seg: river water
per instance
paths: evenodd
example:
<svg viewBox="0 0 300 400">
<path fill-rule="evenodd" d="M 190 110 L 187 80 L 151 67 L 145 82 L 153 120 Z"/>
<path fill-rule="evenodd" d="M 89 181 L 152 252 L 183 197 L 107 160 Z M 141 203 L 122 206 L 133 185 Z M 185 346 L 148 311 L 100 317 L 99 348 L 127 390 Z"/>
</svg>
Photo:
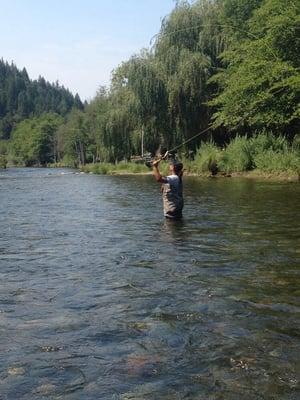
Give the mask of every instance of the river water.
<svg viewBox="0 0 300 400">
<path fill-rule="evenodd" d="M 185 201 L 184 218 L 181 222 L 164 221 L 159 188 L 151 176 L 101 176 L 81 174 L 61 169 L 10 169 L 0 172 L 0 399 L 65 399 L 120 399 L 124 400 L 151 399 L 253 400 L 264 399 L 297 400 L 300 396 L 300 303 L 300 229 L 300 185 L 296 183 L 276 183 L 234 179 L 185 179 Z"/>
</svg>

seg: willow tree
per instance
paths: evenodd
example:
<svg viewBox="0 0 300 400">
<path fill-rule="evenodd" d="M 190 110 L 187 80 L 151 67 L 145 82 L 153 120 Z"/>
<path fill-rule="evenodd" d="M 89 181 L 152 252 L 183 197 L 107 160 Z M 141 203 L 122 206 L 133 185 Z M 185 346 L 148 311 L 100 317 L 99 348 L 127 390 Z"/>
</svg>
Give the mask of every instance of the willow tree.
<svg viewBox="0 0 300 400">
<path fill-rule="evenodd" d="M 174 10 L 163 22 L 160 32 L 157 36 L 155 46 L 155 56 L 162 68 L 165 83 L 167 88 L 171 127 L 173 131 L 173 142 L 178 143 L 207 128 L 210 122 L 210 110 L 206 103 L 211 97 L 213 87 L 208 86 L 208 80 L 220 65 L 219 56 L 224 48 L 224 38 L 222 34 L 222 29 L 218 20 L 219 6 L 218 2 L 213 3 L 209 1 L 199 1 L 191 5 L 187 2 L 179 2 Z"/>
<path fill-rule="evenodd" d="M 113 161 L 128 160 L 133 153 L 132 142 L 133 123 L 131 110 L 132 98 L 132 94 L 127 87 L 123 87 L 116 91 L 112 90 L 110 97 L 109 108 L 107 115 L 104 134 L 106 148 L 108 149 L 109 161 Z"/>
<path fill-rule="evenodd" d="M 164 144 L 168 139 L 169 135 L 168 124 L 168 98 L 165 85 L 161 75 L 159 66 L 152 54 L 146 51 L 142 51 L 139 55 L 134 56 L 128 61 L 122 64 L 115 72 L 113 79 L 113 87 L 118 93 L 121 89 L 129 94 L 131 100 L 128 104 L 128 110 L 131 116 L 133 129 L 132 137 L 135 150 L 141 149 L 141 142 L 144 137 L 144 148 L 151 152 L 155 152 L 160 144 Z"/>
<path fill-rule="evenodd" d="M 104 87 L 100 87 L 95 97 L 88 105 L 85 110 L 86 116 L 87 125 L 87 130 L 90 141 L 92 146 L 94 146 L 92 156 L 93 162 L 104 161 L 109 161 L 110 157 L 109 146 L 110 141 L 108 137 L 106 129 L 106 125 L 111 107 L 110 94 L 108 90 Z"/>
</svg>

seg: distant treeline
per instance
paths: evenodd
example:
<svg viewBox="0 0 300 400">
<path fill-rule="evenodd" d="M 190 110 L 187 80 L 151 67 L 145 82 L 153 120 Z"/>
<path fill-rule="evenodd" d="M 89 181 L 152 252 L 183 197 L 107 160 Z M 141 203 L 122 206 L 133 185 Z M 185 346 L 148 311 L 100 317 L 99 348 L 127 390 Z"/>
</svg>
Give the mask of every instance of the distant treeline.
<svg viewBox="0 0 300 400">
<path fill-rule="evenodd" d="M 21 100 L 13 105 L 22 117 L 31 116 L 14 128 L 9 151 L 12 157 L 27 164 L 60 161 L 71 164 L 99 161 L 112 162 L 127 160 L 133 155 L 141 154 L 142 140 L 144 150 L 154 153 L 158 148 L 170 148 L 184 142 L 202 130 L 207 129 L 206 133 L 189 142 L 182 150 L 186 154 L 196 154 L 201 142 L 209 141 L 225 148 L 236 136 L 256 137 L 260 134 L 283 138 L 290 144 L 300 132 L 300 2 L 292 0 L 199 0 L 194 2 L 178 1 L 173 11 L 163 20 L 159 33 L 153 38 L 149 49 L 144 49 L 120 65 L 113 71 L 110 88 L 100 88 L 95 98 L 81 110 L 79 98 L 75 98 L 72 105 L 61 98 L 41 95 L 34 97 L 35 110 L 32 114 L 24 112 Z M 51 111 L 57 114 L 41 115 L 40 109 L 45 103 L 53 105 L 51 109 L 45 106 L 44 111 Z M 37 94 L 43 85 L 40 79 L 28 86 L 36 88 Z M 44 82 L 44 86 L 55 91 L 57 87 Z M 26 80 L 26 72 L 18 72 L 21 77 Z M 63 115 L 72 108 L 65 119 L 57 115 Z"/>
<path fill-rule="evenodd" d="M 67 115 L 73 107 L 79 109 L 83 109 L 83 105 L 78 95 L 74 97 L 70 91 L 61 86 L 57 82 L 53 84 L 46 82 L 44 78 L 40 77 L 36 80 L 29 79 L 26 69 L 20 70 L 12 63 L 10 64 L 0 58 L 0 139 L 9 139 L 11 131 L 18 123 L 26 118 L 39 116 L 46 112 L 53 112 L 63 116 Z"/>
</svg>

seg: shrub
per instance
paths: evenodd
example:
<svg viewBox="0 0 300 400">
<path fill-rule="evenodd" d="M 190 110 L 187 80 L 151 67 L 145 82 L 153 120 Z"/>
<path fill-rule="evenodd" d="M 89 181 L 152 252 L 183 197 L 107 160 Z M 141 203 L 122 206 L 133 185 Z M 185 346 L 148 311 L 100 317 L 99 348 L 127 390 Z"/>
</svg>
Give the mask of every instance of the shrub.
<svg viewBox="0 0 300 400">
<path fill-rule="evenodd" d="M 76 160 L 73 156 L 67 155 L 66 155 L 63 157 L 62 164 L 67 167 L 72 167 L 72 168 L 77 166 L 77 158 Z"/>
<path fill-rule="evenodd" d="M 292 143 L 292 149 L 300 153 L 300 134 L 299 134 L 295 135 L 295 136 Z"/>
<path fill-rule="evenodd" d="M 127 173 L 144 173 L 148 171 L 147 167 L 145 165 L 126 162 L 121 162 L 117 164 L 109 163 L 105 163 L 87 164 L 81 168 L 84 172 L 90 172 L 92 173 L 106 175 L 106 174 Z"/>
<path fill-rule="evenodd" d="M 276 152 L 286 151 L 289 149 L 289 145 L 287 141 L 283 136 L 279 136 L 277 137 L 271 134 L 263 133 L 262 133 L 255 136 L 250 139 L 249 140 L 251 148 L 252 157 L 256 157 L 255 156 L 263 153 L 268 150 L 272 150 Z"/>
<path fill-rule="evenodd" d="M 255 156 L 255 164 L 257 169 L 268 172 L 300 172 L 300 159 L 299 155 L 296 151 L 292 150 L 288 151 L 275 151 L 270 149 L 262 153 L 260 153 Z"/>
<path fill-rule="evenodd" d="M 0 155 L 0 169 L 5 169 L 7 164 L 7 160 L 5 156 L 4 155 Z"/>
<path fill-rule="evenodd" d="M 290 146 L 286 138 L 282 136 L 275 136 L 271 134 L 260 134 L 250 139 L 250 141 L 254 167 L 260 170 L 268 172 L 278 172 L 299 171 L 299 151 L 297 151 L 298 142 L 294 139 L 293 145 Z"/>
<path fill-rule="evenodd" d="M 218 164 L 219 170 L 226 172 L 239 172 L 249 170 L 253 168 L 253 163 L 251 151 L 251 145 L 249 139 L 246 137 L 240 137 L 238 136 L 230 142 L 226 149 L 222 152 L 222 156 Z"/>
<path fill-rule="evenodd" d="M 218 164 L 220 157 L 221 152 L 213 142 L 209 142 L 207 143 L 201 143 L 201 145 L 197 152 L 193 162 L 187 161 L 185 167 L 189 169 L 190 172 L 199 173 L 207 172 L 216 173 L 218 168 Z"/>
</svg>

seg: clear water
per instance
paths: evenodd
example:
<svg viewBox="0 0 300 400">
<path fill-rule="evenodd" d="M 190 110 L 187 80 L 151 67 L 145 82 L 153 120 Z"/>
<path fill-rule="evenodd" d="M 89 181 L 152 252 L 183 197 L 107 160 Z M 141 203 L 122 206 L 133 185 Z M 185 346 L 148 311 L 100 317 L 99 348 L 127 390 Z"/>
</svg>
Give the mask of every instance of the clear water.
<svg viewBox="0 0 300 400">
<path fill-rule="evenodd" d="M 275 183 L 233 179 L 205 180 L 186 178 L 184 220 L 180 222 L 164 221 L 162 214 L 162 204 L 158 186 L 150 176 L 100 176 L 77 174 L 69 170 L 25 169 L 11 169 L 0 172 L 0 399 L 76 399 L 240 399 L 299 399 L 300 395 L 300 303 L 300 227 L 300 185 L 296 183 Z"/>
</svg>

